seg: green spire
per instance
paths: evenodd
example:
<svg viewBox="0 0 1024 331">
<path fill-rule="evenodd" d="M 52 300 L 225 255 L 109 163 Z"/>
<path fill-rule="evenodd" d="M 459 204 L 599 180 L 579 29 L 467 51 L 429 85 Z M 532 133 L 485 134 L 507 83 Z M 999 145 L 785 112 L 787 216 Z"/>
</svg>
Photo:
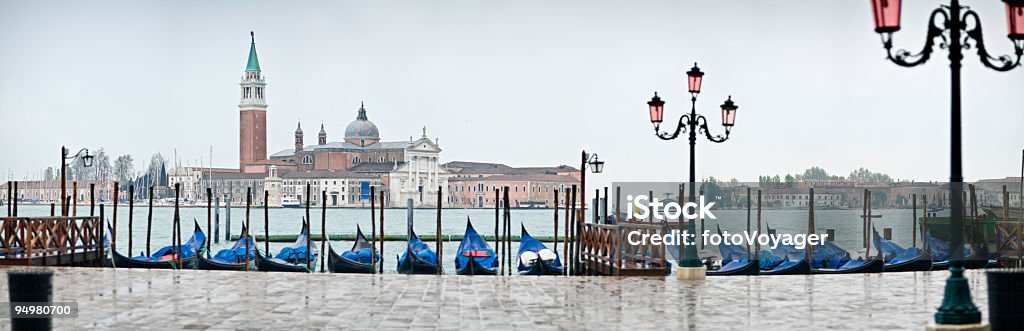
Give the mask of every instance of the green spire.
<svg viewBox="0 0 1024 331">
<path fill-rule="evenodd" d="M 251 45 L 247 62 L 246 71 L 250 71 L 259 72 L 260 70 L 259 64 L 256 51 L 254 39 L 254 33 L 250 30 L 251 40 Z"/>
</svg>

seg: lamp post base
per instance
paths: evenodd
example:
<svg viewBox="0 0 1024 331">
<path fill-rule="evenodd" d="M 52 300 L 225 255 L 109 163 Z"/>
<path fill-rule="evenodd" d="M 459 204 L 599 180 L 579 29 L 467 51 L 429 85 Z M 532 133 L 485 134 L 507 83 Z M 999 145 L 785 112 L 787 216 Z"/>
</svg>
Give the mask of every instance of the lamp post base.
<svg viewBox="0 0 1024 331">
<path fill-rule="evenodd" d="M 987 323 L 982 322 L 977 324 L 964 324 L 960 325 L 948 324 L 940 324 L 930 323 L 926 328 L 927 331 L 989 331 L 991 326 Z"/>
<path fill-rule="evenodd" d="M 677 267 L 677 279 L 682 281 L 685 280 L 687 281 L 692 280 L 704 280 L 706 277 L 706 269 L 703 265 L 699 267 Z"/>
</svg>

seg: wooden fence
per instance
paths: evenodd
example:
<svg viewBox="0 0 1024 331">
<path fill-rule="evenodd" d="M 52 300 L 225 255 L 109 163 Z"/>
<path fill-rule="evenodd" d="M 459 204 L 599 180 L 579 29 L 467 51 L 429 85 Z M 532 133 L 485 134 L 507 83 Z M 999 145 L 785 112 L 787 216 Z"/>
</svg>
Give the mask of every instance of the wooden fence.
<svg viewBox="0 0 1024 331">
<path fill-rule="evenodd" d="M 12 217 L 0 218 L 0 265 L 101 265 L 105 258 L 104 249 L 104 230 L 98 217 L 71 217 L 52 216 L 48 217 Z"/>
<path fill-rule="evenodd" d="M 630 233 L 635 233 L 636 238 L 640 238 L 663 234 L 665 228 L 659 225 L 641 224 L 622 224 L 612 225 L 588 223 L 584 225 L 581 235 L 581 245 L 580 260 L 583 274 L 592 275 L 633 276 L 664 276 L 669 272 L 664 245 L 654 245 L 650 241 L 637 245 L 631 245 L 627 240 Z"/>
</svg>

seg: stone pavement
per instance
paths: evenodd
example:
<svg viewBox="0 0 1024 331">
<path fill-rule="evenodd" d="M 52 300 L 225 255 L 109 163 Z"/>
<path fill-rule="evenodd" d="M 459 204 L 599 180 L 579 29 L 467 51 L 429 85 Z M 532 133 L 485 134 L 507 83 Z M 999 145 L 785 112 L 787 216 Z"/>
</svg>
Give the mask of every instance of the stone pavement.
<svg viewBox="0 0 1024 331">
<path fill-rule="evenodd" d="M 85 268 L 54 268 L 54 301 L 78 301 L 80 315 L 75 319 L 53 319 L 56 329 L 78 329 L 87 328 L 160 330 L 175 329 L 218 330 L 308 329 L 449 329 L 481 330 L 500 329 L 618 329 L 641 330 L 664 329 L 766 330 L 807 329 L 851 330 L 860 329 L 923 330 L 940 302 L 947 271 L 858 275 L 711 277 L 702 283 L 681 283 L 674 278 L 426 276 L 262 273 Z M 968 271 L 973 298 L 987 319 L 984 272 Z M 0 291 L 7 292 L 6 277 L 0 277 Z M 0 323 L 0 329 L 10 329 L 10 323 Z"/>
</svg>

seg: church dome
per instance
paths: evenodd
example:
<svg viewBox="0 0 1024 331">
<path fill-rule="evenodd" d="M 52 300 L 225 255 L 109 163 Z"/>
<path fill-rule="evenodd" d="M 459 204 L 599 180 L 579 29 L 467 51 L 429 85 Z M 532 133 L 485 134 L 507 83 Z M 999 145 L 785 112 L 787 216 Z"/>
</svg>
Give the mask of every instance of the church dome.
<svg viewBox="0 0 1024 331">
<path fill-rule="evenodd" d="M 344 137 L 346 140 L 351 139 L 370 139 L 375 140 L 379 139 L 379 134 L 378 129 L 375 124 L 374 124 L 367 119 L 365 108 L 361 104 L 356 120 L 348 124 L 346 128 Z"/>
</svg>

